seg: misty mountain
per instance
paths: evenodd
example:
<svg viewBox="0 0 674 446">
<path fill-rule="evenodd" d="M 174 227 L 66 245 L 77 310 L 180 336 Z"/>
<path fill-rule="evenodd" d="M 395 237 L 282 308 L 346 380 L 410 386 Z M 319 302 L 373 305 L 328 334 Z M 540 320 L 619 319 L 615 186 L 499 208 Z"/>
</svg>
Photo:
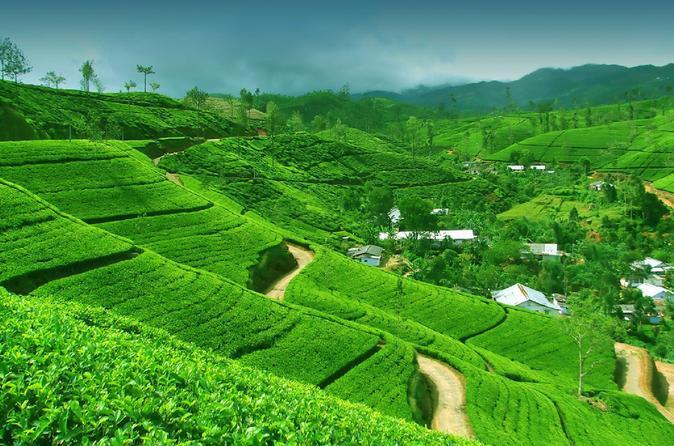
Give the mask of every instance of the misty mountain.
<svg viewBox="0 0 674 446">
<path fill-rule="evenodd" d="M 459 111 L 463 114 L 477 114 L 505 108 L 509 102 L 507 91 L 509 87 L 512 100 L 521 109 L 531 109 L 533 103 L 548 101 L 556 102 L 556 107 L 567 107 L 606 104 L 624 100 L 629 96 L 635 99 L 658 97 L 671 93 L 671 89 L 674 84 L 674 63 L 659 67 L 647 65 L 630 68 L 617 65 L 601 65 L 589 64 L 568 69 L 542 68 L 511 82 L 487 81 L 452 86 L 448 85 L 433 87 L 423 86 L 398 93 L 383 91 L 367 92 L 357 97 L 384 97 L 423 106 L 442 107 L 449 111 Z"/>
</svg>

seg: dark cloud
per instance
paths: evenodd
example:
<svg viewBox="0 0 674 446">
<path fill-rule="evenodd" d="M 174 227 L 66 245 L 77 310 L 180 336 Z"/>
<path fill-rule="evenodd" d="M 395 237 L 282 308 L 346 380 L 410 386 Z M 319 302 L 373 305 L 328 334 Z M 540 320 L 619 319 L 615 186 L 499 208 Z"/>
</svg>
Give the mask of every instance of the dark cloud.
<svg viewBox="0 0 674 446">
<path fill-rule="evenodd" d="M 668 21 L 674 9 L 669 2 L 649 2 L 650 7 L 619 0 L 611 3 L 573 0 L 557 4 L 528 1 L 490 2 L 477 0 L 472 3 L 424 0 L 410 1 L 328 2 L 305 1 L 211 2 L 205 1 L 85 2 L 65 0 L 57 4 L 39 1 L 3 5 L 0 30 L 23 47 L 35 70 L 25 81 L 36 82 L 48 69 L 62 72 L 68 79 L 68 87 L 77 87 L 77 67 L 84 59 L 93 58 L 107 90 L 118 90 L 125 80 L 140 78 L 133 69 L 137 63 L 154 65 L 164 92 L 178 96 L 195 84 L 211 92 L 236 92 L 243 87 L 293 94 L 315 89 L 337 88 L 348 82 L 352 90 L 385 89 L 399 90 L 422 84 L 436 84 L 466 79 L 513 79 L 542 66 L 571 66 L 585 63 L 664 64 L 674 60 L 674 48 L 670 45 L 674 32 Z"/>
</svg>

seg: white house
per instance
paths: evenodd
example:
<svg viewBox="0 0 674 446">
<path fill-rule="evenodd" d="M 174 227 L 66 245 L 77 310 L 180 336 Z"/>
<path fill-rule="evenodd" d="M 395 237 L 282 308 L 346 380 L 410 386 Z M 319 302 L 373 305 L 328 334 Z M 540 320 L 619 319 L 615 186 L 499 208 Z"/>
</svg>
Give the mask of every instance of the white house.
<svg viewBox="0 0 674 446">
<path fill-rule="evenodd" d="M 422 231 L 418 232 L 410 231 L 400 231 L 392 235 L 395 240 L 404 240 L 416 238 L 419 239 L 427 239 L 439 242 L 451 239 L 456 244 L 460 244 L 467 241 L 471 241 L 476 238 L 473 230 L 468 229 L 464 230 L 450 230 L 428 231 Z M 379 240 L 388 240 L 391 235 L 387 232 L 379 232 Z"/>
<path fill-rule="evenodd" d="M 643 260 L 634 262 L 631 265 L 632 270 L 637 271 L 641 271 L 645 273 L 645 277 L 641 275 L 636 275 L 630 278 L 629 282 L 636 284 L 643 283 L 661 287 L 664 283 L 666 276 L 666 274 L 674 269 L 671 265 L 654 258 L 647 257 Z"/>
<path fill-rule="evenodd" d="M 590 182 L 589 188 L 592 190 L 597 191 L 601 191 L 604 187 L 606 183 L 604 181 L 598 180 L 600 181 L 595 181 L 591 183 Z"/>
<path fill-rule="evenodd" d="M 375 245 L 365 245 L 365 246 L 354 248 L 348 249 L 347 254 L 353 259 L 357 260 L 361 263 L 376 267 L 380 266 L 383 252 L 384 250 L 383 248 Z"/>
<path fill-rule="evenodd" d="M 543 259 L 548 259 L 559 260 L 564 254 L 563 252 L 558 250 L 558 245 L 554 243 L 526 243 L 526 251 L 522 254 L 530 254 L 534 256 L 539 257 Z"/>
<path fill-rule="evenodd" d="M 532 170 L 540 171 L 544 171 L 546 170 L 546 166 L 543 164 L 534 164 L 529 167 Z"/>
<path fill-rule="evenodd" d="M 436 208 L 431 210 L 431 215 L 446 215 L 449 213 L 449 209 L 447 208 Z"/>
<path fill-rule="evenodd" d="M 521 165 L 508 165 L 507 167 L 510 171 L 517 172 L 521 172 L 525 170 L 525 166 Z"/>
<path fill-rule="evenodd" d="M 388 213 L 389 219 L 392 225 L 396 226 L 400 223 L 401 219 L 401 213 L 399 208 L 395 207 L 392 207 Z"/>
<path fill-rule="evenodd" d="M 674 297 L 674 294 L 669 290 L 663 287 L 654 285 L 647 283 L 643 283 L 636 286 L 637 289 L 639 289 L 644 297 L 648 297 L 656 301 L 663 301 L 671 299 Z"/>
<path fill-rule="evenodd" d="M 518 307 L 553 315 L 557 315 L 562 314 L 563 310 L 556 300 L 551 301 L 541 292 L 518 283 L 505 289 L 492 292 L 492 296 L 494 300 L 502 304 Z"/>
</svg>

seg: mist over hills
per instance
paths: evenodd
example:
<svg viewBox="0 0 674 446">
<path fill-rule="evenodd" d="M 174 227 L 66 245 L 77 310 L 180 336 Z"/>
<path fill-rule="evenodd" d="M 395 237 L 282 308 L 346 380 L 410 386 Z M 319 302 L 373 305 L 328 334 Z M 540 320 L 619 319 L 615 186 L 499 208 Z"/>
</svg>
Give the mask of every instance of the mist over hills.
<svg viewBox="0 0 674 446">
<path fill-rule="evenodd" d="M 384 97 L 418 105 L 439 107 L 443 107 L 447 110 L 459 110 L 463 113 L 479 114 L 508 107 L 511 101 L 520 108 L 529 109 L 535 108 L 535 103 L 544 102 L 554 102 L 556 107 L 567 107 L 590 105 L 600 105 L 618 102 L 628 99 L 642 99 L 662 96 L 670 92 L 674 83 L 674 63 L 663 66 L 644 65 L 633 67 L 610 65 L 588 64 L 567 69 L 553 68 L 542 68 L 511 82 L 493 81 L 474 82 L 461 85 L 422 86 L 399 93 L 387 91 L 371 91 L 355 96 L 360 97 Z"/>
</svg>

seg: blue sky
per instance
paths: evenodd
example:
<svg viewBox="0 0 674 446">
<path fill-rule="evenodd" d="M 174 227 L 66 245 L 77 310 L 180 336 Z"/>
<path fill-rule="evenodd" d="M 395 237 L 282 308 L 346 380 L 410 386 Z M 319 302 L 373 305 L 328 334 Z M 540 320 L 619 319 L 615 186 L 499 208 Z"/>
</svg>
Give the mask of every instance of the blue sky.
<svg viewBox="0 0 674 446">
<path fill-rule="evenodd" d="M 630 66 L 645 64 L 663 65 L 674 61 L 674 2 L 576 1 L 555 2 L 527 1 L 490 2 L 479 0 L 468 2 L 419 0 L 413 1 L 255 1 L 119 1 L 113 2 L 64 0 L 60 2 L 35 1 L 9 2 L 0 7 L 0 37 L 8 36 L 22 48 L 35 70 L 24 80 L 35 83 L 46 71 L 55 70 L 67 78 L 67 87 L 78 87 L 78 66 L 86 59 L 92 59 L 107 90 L 118 91 L 126 80 L 142 80 L 135 70 L 136 64 L 154 65 L 163 92 L 177 96 L 196 85 L 210 92 L 237 92 L 241 87 L 293 94 L 324 88 L 336 89 L 348 82 L 353 92 L 376 89 L 399 90 L 416 86 L 485 79 L 512 80 L 540 67 L 569 67 L 587 63 L 612 63 Z"/>
</svg>

